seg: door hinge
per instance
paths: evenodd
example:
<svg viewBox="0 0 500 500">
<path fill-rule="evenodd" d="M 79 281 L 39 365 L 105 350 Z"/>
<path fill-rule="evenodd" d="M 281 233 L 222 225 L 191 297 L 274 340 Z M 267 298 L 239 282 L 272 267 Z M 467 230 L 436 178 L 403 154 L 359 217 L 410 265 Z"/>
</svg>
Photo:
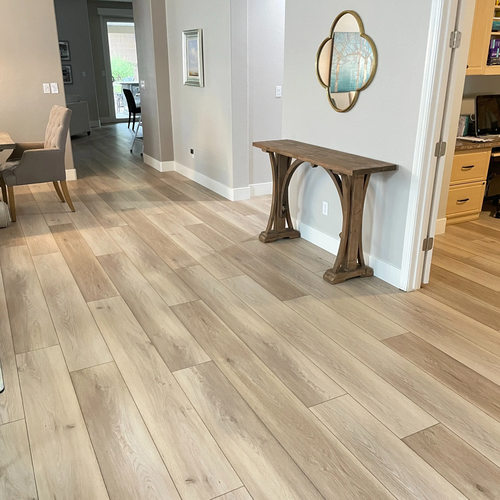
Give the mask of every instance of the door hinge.
<svg viewBox="0 0 500 500">
<path fill-rule="evenodd" d="M 447 143 L 442 141 L 436 143 L 435 152 L 435 157 L 439 157 L 437 158 L 444 156 L 446 152 Z"/>
<path fill-rule="evenodd" d="M 422 250 L 425 252 L 433 249 L 434 238 L 432 237 L 426 237 L 423 242 L 423 246 Z"/>
<path fill-rule="evenodd" d="M 450 40 L 450 47 L 453 49 L 460 47 L 462 34 L 460 31 L 455 30 L 451 33 Z"/>
</svg>

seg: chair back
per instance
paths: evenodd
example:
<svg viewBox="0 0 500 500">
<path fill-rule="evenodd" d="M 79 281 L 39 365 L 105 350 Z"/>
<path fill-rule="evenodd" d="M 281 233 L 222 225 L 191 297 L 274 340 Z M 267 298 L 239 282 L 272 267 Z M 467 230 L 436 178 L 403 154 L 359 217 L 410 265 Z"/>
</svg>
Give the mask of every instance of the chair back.
<svg viewBox="0 0 500 500">
<path fill-rule="evenodd" d="M 133 113 L 139 113 L 136 102 L 131 91 L 128 89 L 123 89 L 123 92 L 125 96 L 127 103 L 129 111 Z"/>
<path fill-rule="evenodd" d="M 64 151 L 66 146 L 67 136 L 69 128 L 72 111 L 66 108 L 60 106 L 54 105 L 51 110 L 48 123 L 46 128 L 44 146 L 45 149 L 59 149 Z"/>
</svg>

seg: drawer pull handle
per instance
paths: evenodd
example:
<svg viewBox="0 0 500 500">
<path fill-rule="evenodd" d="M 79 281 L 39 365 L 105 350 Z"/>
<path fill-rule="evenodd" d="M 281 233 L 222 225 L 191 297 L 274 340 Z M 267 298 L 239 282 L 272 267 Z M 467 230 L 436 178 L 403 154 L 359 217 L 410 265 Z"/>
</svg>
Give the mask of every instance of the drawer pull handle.
<svg viewBox="0 0 500 500">
<path fill-rule="evenodd" d="M 473 166 L 475 165 L 471 165 L 469 166 L 463 166 L 462 165 L 461 170 L 465 171 L 470 170 L 475 167 Z"/>
<path fill-rule="evenodd" d="M 465 198 L 467 199 L 463 199 L 457 200 L 457 204 L 460 203 L 465 203 L 470 200 L 468 199 L 470 198 Z"/>
</svg>

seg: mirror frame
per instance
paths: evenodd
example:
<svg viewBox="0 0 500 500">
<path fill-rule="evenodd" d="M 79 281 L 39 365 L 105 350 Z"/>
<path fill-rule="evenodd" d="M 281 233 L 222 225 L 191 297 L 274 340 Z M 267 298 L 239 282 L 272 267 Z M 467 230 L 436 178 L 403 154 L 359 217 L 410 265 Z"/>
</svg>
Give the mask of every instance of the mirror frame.
<svg viewBox="0 0 500 500">
<path fill-rule="evenodd" d="M 335 111 L 342 113 L 351 110 L 358 100 L 359 93 L 367 88 L 371 83 L 376 73 L 378 64 L 378 55 L 376 47 L 372 39 L 365 32 L 363 23 L 359 15 L 355 11 L 347 10 L 340 13 L 335 19 L 330 30 L 330 35 L 321 44 L 318 50 L 316 58 L 316 74 L 320 83 L 327 91 L 328 100 Z M 320 63 L 320 57 L 325 46 L 330 40 L 334 43 L 333 37 L 334 39 L 335 28 L 341 18 L 348 14 L 352 15 L 358 24 L 360 36 L 368 42 L 371 46 L 374 58 L 372 70 L 370 76 L 365 84 L 354 92 L 353 100 L 347 108 L 341 109 L 336 106 L 330 90 L 330 83 L 325 83 L 322 79 L 319 69 Z M 330 56 L 329 69 L 329 74 L 331 79 L 331 67 L 332 61 Z"/>
</svg>

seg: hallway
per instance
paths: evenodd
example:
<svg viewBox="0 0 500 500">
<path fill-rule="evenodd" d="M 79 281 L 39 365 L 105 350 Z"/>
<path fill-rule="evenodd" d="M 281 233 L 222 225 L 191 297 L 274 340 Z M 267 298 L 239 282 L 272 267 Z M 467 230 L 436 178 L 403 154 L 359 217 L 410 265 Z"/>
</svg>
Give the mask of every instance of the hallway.
<svg viewBox="0 0 500 500">
<path fill-rule="evenodd" d="M 436 243 L 431 283 L 418 292 L 406 294 L 376 278 L 358 279 L 333 287 L 320 278 L 335 257 L 305 240 L 285 240 L 265 245 L 257 237 L 267 223 L 270 195 L 233 203 L 175 172 L 161 173 L 143 164 L 140 157 L 129 153 L 131 134 L 125 124 L 105 126 L 72 141 L 78 180 L 68 182 L 76 211 L 71 214 L 49 184 L 17 188 L 18 222 L 0 231 L 0 354 L 7 391 L 0 395 L 0 499 L 143 500 L 368 500 L 391 499 L 450 500 L 500 499 L 500 222 L 483 213 L 479 220 L 450 228 Z"/>
</svg>

